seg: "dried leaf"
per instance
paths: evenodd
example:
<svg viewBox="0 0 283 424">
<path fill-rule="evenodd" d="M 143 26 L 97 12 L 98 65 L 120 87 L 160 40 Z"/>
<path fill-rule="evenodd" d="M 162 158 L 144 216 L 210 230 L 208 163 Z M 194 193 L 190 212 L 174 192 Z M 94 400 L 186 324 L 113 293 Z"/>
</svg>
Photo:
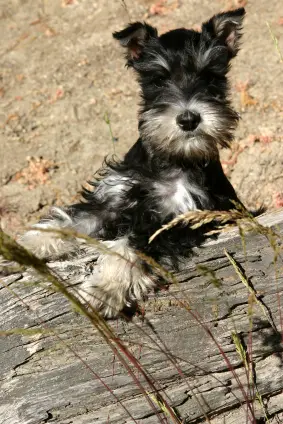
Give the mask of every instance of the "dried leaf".
<svg viewBox="0 0 283 424">
<path fill-rule="evenodd" d="M 33 157 L 28 157 L 28 166 L 17 172 L 11 180 L 22 184 L 27 185 L 29 190 L 33 189 L 40 185 L 46 184 L 50 178 L 50 170 L 56 168 L 54 162 L 44 159 L 41 157 L 37 158 Z"/>
</svg>

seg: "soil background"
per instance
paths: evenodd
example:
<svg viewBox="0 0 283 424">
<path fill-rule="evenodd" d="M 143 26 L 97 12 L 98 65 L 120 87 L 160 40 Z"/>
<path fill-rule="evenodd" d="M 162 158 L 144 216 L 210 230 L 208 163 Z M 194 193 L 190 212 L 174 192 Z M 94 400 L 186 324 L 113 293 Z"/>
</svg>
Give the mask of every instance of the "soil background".
<svg viewBox="0 0 283 424">
<path fill-rule="evenodd" d="M 162 0 L 157 2 L 145 0 L 128 1 L 114 0 L 0 0 L 0 211 L 2 228 L 12 234 L 16 234 L 26 225 L 33 222 L 46 212 L 51 205 L 68 205 L 78 200 L 82 184 L 89 179 L 100 166 L 105 156 L 114 152 L 121 157 L 137 139 L 137 117 L 139 90 L 132 71 L 125 68 L 122 50 L 112 38 L 112 32 L 123 28 L 129 21 L 144 20 L 157 27 L 160 33 L 177 27 L 200 28 L 201 23 L 220 11 L 245 6 L 247 11 L 241 52 L 233 62 L 231 74 L 232 97 L 236 109 L 242 117 L 232 149 L 220 152 L 224 168 L 243 202 L 252 209 L 264 203 L 269 209 L 283 207 L 283 64 L 278 51 L 283 51 L 283 0 Z M 278 42 L 278 49 L 271 35 L 267 23 Z M 109 120 L 114 138 L 113 142 L 109 126 Z"/>
</svg>

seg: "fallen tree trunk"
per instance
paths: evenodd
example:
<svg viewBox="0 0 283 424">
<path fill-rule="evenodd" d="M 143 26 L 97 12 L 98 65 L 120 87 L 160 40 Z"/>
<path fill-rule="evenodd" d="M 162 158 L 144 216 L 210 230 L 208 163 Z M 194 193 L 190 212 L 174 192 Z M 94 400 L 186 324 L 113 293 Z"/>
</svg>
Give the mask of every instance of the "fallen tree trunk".
<svg viewBox="0 0 283 424">
<path fill-rule="evenodd" d="M 282 270 L 282 259 L 264 235 L 252 234 L 245 237 L 245 248 L 237 230 L 232 230 L 196 250 L 194 257 L 189 259 L 186 268 L 176 276 L 179 283 L 151 295 L 145 305 L 145 314 L 128 322 L 120 319 L 109 323 L 117 336 L 139 362 L 163 398 L 167 401 L 176 415 L 175 420 L 150 387 L 140 372 L 131 363 L 126 371 L 107 343 L 85 317 L 75 312 L 62 294 L 51 292 L 40 276 L 31 270 L 15 270 L 15 264 L 7 261 L 1 262 L 0 311 L 0 328 L 2 336 L 0 342 L 1 367 L 0 372 L 0 424 L 78 423 L 149 424 L 179 422 L 185 423 L 208 422 L 215 424 L 283 422 L 282 322 L 280 300 L 283 289 Z M 69 261 L 52 263 L 51 267 L 62 279 L 80 282 L 90 272 L 93 256 L 89 255 Z M 283 232 L 283 211 L 265 215 L 259 220 L 266 226 L 276 225 L 276 232 Z M 237 262 L 232 266 L 231 257 Z M 141 385 L 146 393 L 141 394 Z"/>
</svg>

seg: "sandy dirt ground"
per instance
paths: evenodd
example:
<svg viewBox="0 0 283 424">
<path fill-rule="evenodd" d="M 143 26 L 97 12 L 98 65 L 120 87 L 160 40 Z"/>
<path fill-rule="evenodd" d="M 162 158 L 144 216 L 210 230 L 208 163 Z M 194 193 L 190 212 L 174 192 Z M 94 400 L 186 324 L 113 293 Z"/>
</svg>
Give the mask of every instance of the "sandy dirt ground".
<svg viewBox="0 0 283 424">
<path fill-rule="evenodd" d="M 283 0 L 164 0 L 158 1 L 140 0 L 123 2 L 119 0 L 0 0 L 0 211 L 2 228 L 14 235 L 24 226 L 36 220 L 47 211 L 51 204 L 66 205 L 78 200 L 81 186 L 99 168 L 104 157 L 114 151 L 121 157 L 137 138 L 138 86 L 131 70 L 125 69 L 122 51 L 111 36 L 113 31 L 121 29 L 128 21 L 145 20 L 157 27 L 161 33 L 179 26 L 198 29 L 201 23 L 216 12 L 245 5 L 247 11 L 242 50 L 234 61 L 231 75 L 232 95 L 235 106 L 242 118 L 231 150 L 221 152 L 224 168 L 244 203 L 253 208 L 263 203 L 270 209 L 283 206 L 283 64 L 269 31 L 268 23 L 283 53 Z M 109 128 L 108 118 L 115 138 L 113 144 Z"/>
</svg>

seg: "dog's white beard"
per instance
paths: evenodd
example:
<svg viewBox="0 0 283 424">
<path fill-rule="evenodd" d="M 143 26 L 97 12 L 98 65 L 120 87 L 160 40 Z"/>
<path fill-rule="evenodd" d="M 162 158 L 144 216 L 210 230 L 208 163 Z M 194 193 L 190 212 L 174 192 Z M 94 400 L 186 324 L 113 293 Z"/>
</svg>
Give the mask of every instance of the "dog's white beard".
<svg viewBox="0 0 283 424">
<path fill-rule="evenodd" d="M 154 109 L 146 111 L 142 113 L 142 122 L 140 130 L 144 140 L 151 146 L 158 151 L 167 153 L 168 154 L 187 156 L 208 158 L 218 157 L 217 141 L 223 137 L 223 133 L 229 129 L 229 124 L 226 118 L 220 114 L 220 110 L 215 109 L 213 106 L 206 103 L 193 100 L 187 104 L 182 102 L 174 104 L 169 104 L 165 111 L 161 112 Z M 199 113 L 201 117 L 201 121 L 197 129 L 189 134 L 178 126 L 176 119 L 178 115 L 184 112 L 184 110 L 190 110 Z"/>
</svg>

